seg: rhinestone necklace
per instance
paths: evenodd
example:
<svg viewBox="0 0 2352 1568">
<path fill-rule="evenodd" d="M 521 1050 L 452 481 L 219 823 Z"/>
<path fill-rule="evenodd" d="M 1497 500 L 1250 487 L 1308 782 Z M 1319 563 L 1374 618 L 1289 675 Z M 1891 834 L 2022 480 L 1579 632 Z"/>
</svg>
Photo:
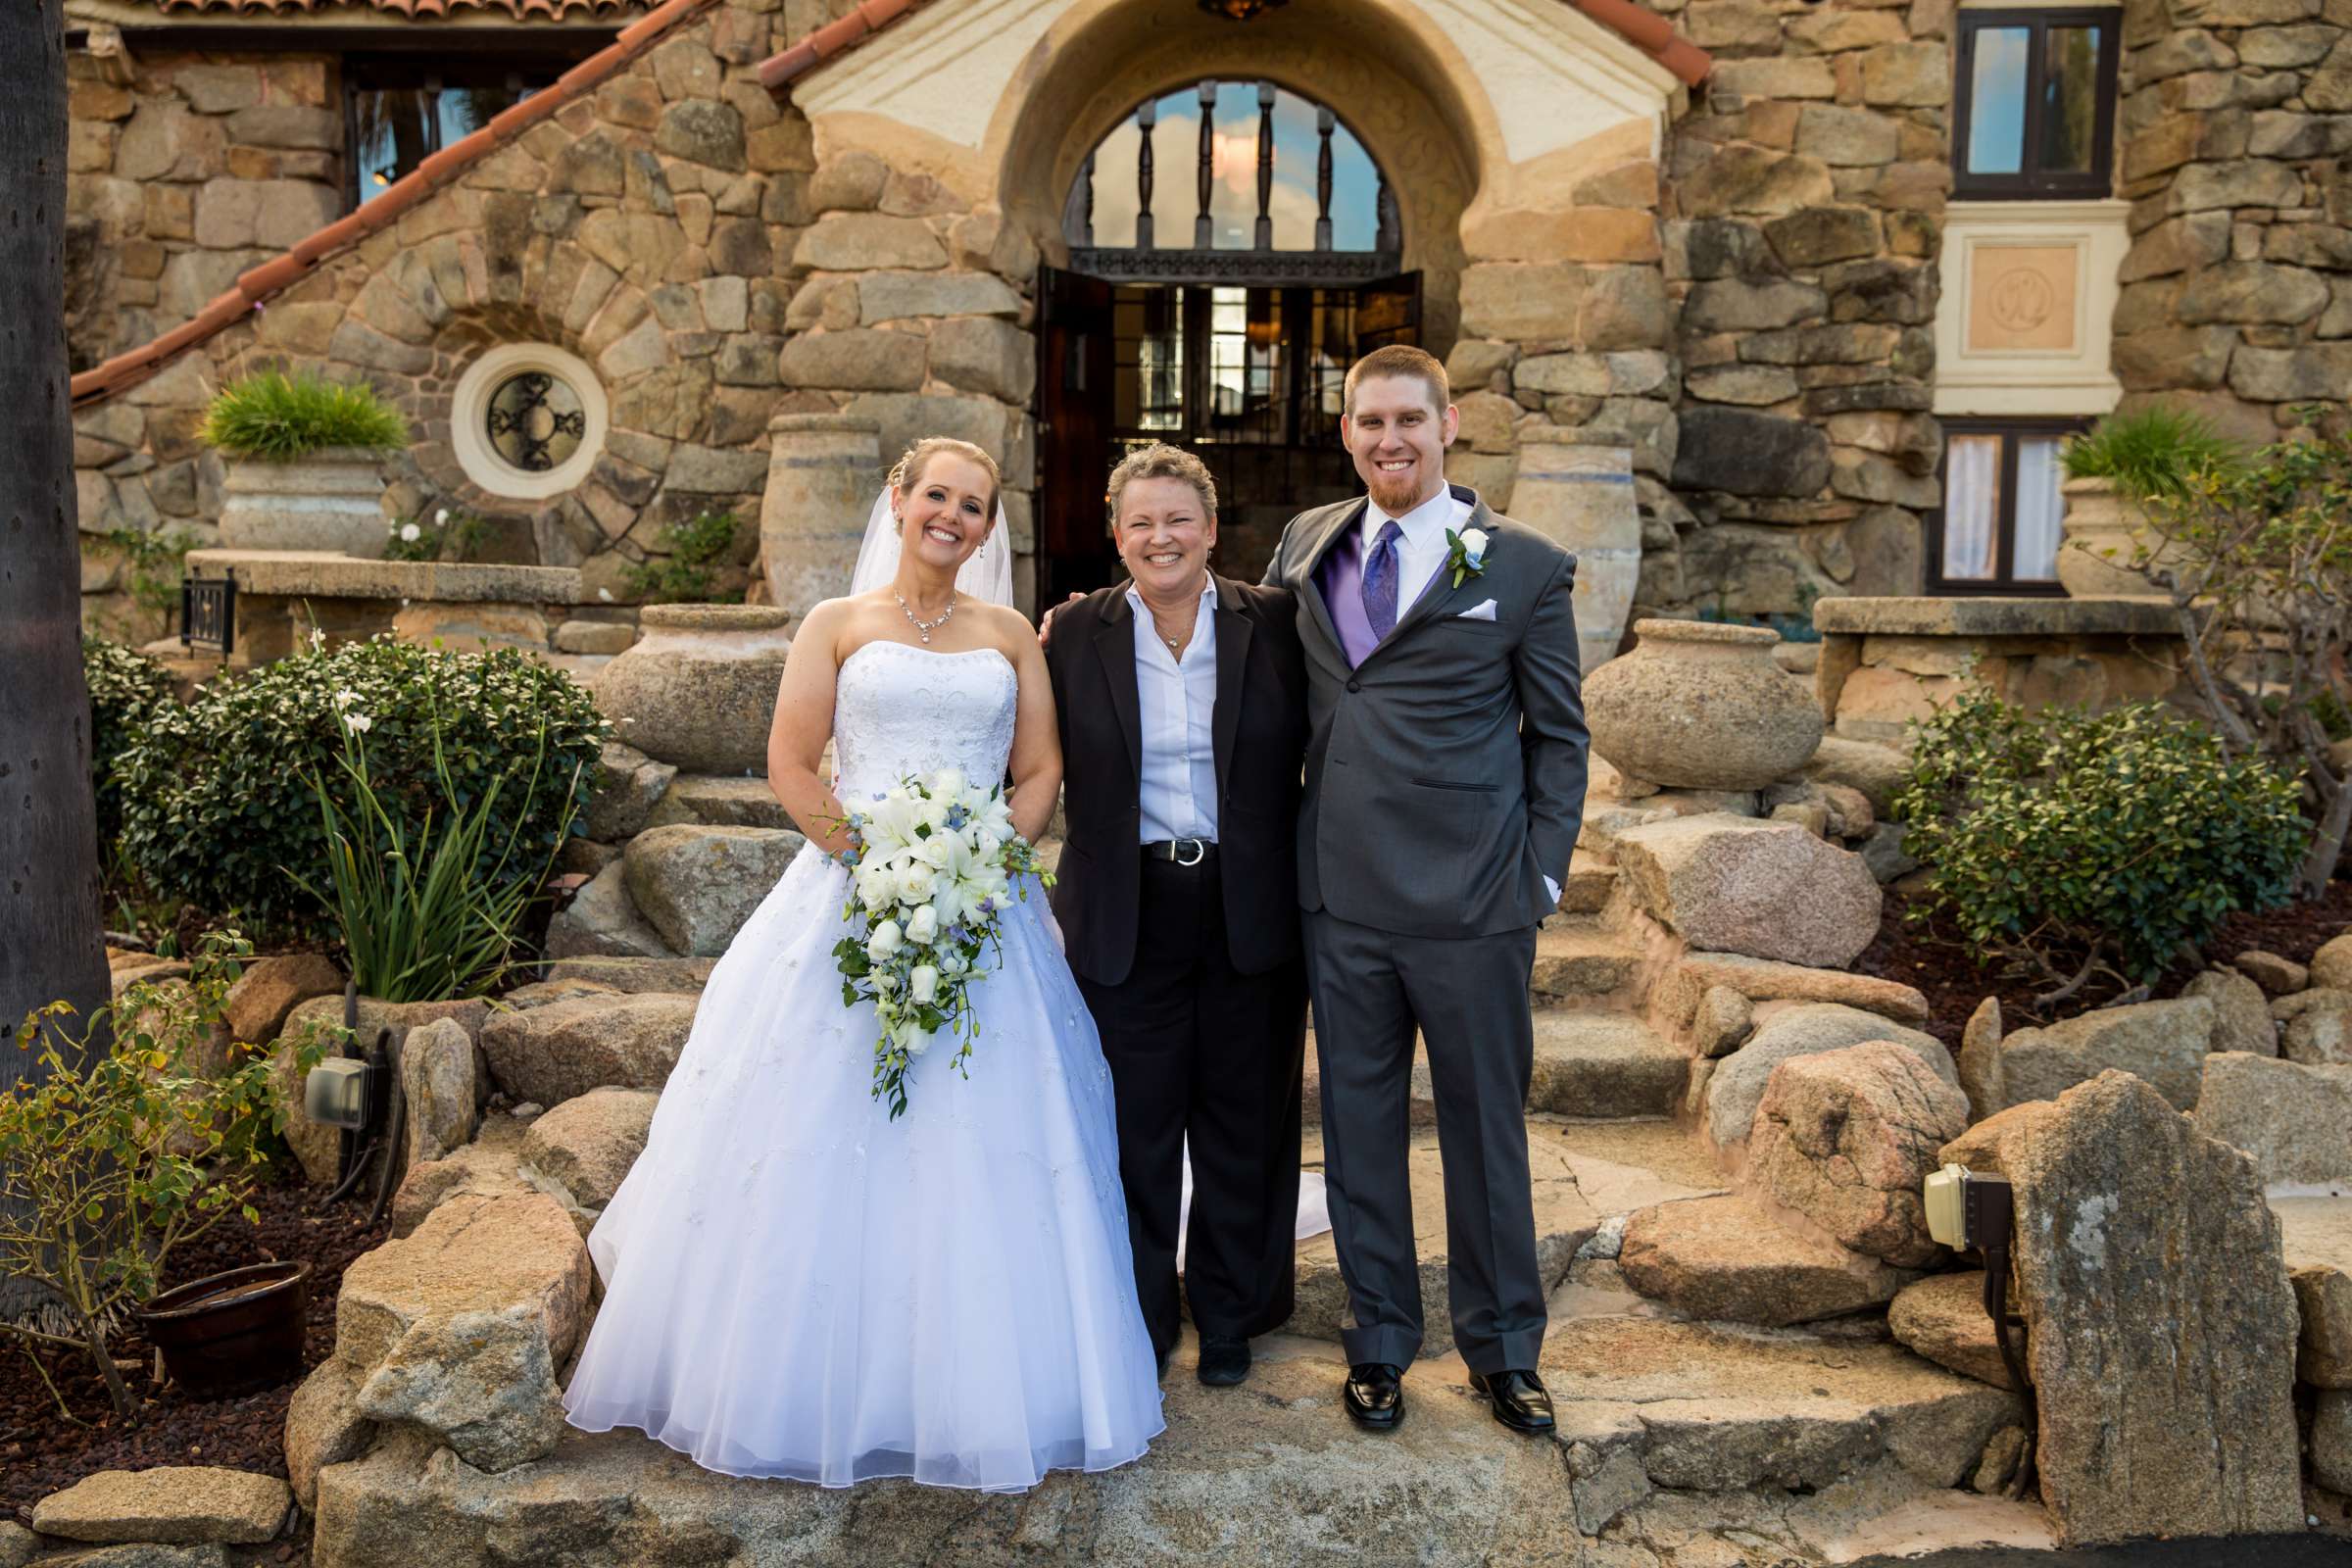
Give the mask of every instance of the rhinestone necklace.
<svg viewBox="0 0 2352 1568">
<path fill-rule="evenodd" d="M 953 593 L 946 607 L 936 619 L 926 621 L 917 617 L 904 597 L 894 589 L 893 594 L 906 617 L 916 627 L 921 644 L 929 645 L 932 632 L 945 626 L 952 617 L 956 607 Z"/>
</svg>

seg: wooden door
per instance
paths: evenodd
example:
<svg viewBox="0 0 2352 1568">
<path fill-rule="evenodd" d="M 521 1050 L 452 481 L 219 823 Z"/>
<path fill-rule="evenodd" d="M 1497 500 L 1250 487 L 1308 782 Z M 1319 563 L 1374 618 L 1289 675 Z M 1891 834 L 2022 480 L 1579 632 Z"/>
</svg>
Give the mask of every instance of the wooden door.
<svg viewBox="0 0 2352 1568">
<path fill-rule="evenodd" d="M 1421 273 L 1413 270 L 1358 286 L 1355 291 L 1355 352 L 1357 358 L 1392 343 L 1420 344 L 1421 318 Z"/>
<path fill-rule="evenodd" d="M 1104 280 L 1050 268 L 1040 268 L 1038 442 L 1038 601 L 1041 608 L 1059 603 L 1069 591 L 1091 591 L 1115 579 L 1116 556 L 1107 535 L 1103 495 L 1111 461 L 1114 373 L 1111 284 Z"/>
</svg>

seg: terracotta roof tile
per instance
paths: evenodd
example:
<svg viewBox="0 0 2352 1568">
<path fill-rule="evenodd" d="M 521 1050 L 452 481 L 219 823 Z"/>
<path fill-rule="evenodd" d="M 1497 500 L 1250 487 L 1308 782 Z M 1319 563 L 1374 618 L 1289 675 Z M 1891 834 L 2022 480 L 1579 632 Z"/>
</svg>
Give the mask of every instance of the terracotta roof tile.
<svg viewBox="0 0 2352 1568">
<path fill-rule="evenodd" d="M 594 21 L 640 11 L 646 0 L 149 0 L 155 9 L 169 16 L 228 13 L 243 16 L 270 16 L 359 10 L 389 14 L 413 21 L 439 20 L 463 11 L 500 11 L 518 21 Z"/>
<path fill-rule="evenodd" d="M 487 125 L 435 154 L 358 210 L 311 234 L 286 252 L 240 274 L 233 288 L 207 304 L 194 318 L 72 378 L 74 407 L 91 406 L 155 373 L 176 356 L 244 318 L 256 306 L 299 280 L 323 261 L 380 232 L 476 162 L 555 115 L 639 56 L 669 31 L 719 4 L 719 0 L 667 0 L 551 85 L 497 116 Z M 481 0 L 374 0 L 380 9 L 422 8 Z M 553 13 L 555 0 L 509 0 Z"/>
<path fill-rule="evenodd" d="M 849 16 L 814 29 L 759 66 L 760 80 L 772 92 L 780 91 L 817 65 L 856 46 L 901 17 L 929 4 L 931 0 L 863 0 Z M 1674 32 L 1670 23 L 1630 0 L 1566 0 L 1590 18 L 1622 35 L 1692 88 L 1704 81 L 1712 68 L 1712 56 Z"/>
</svg>

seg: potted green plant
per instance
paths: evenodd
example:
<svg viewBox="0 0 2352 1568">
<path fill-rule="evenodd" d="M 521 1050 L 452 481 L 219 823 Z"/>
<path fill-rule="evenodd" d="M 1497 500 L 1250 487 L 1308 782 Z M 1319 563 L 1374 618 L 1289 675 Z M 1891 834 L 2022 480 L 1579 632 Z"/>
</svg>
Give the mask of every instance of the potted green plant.
<svg viewBox="0 0 2352 1568">
<path fill-rule="evenodd" d="M 381 557 L 389 530 L 381 511 L 380 455 L 408 445 L 408 423 L 369 387 L 270 370 L 228 383 L 213 400 L 199 435 L 225 458 L 220 531 L 223 545 L 244 549 L 327 551 L 366 557 Z"/>
<path fill-rule="evenodd" d="M 186 982 L 133 983 L 74 1040 L 64 1033 L 69 1004 L 55 1003 L 27 1017 L 16 1033 L 17 1046 L 39 1066 L 0 1094 L 0 1270 L 44 1286 L 55 1300 L 46 1324 L 0 1320 L 0 1334 L 24 1343 L 87 1350 L 122 1419 L 137 1414 L 106 1342 L 110 1332 L 153 1302 L 171 1252 L 232 1215 L 259 1218 L 248 1198 L 269 1164 L 262 1141 L 272 1125 L 266 1057 L 234 1047 L 226 1070 L 207 1077 L 195 1067 L 224 1029 L 225 998 L 247 946 L 235 932 L 208 935 Z M 278 1380 L 298 1371 L 308 1265 L 298 1265 L 265 1291 L 252 1279 L 193 1281 L 173 1295 L 220 1302 L 239 1318 L 224 1355 L 202 1311 L 183 1313 L 151 1339 L 164 1350 L 167 1370 L 199 1393 Z"/>
<path fill-rule="evenodd" d="M 2240 450 L 2197 415 L 2155 403 L 2132 412 L 2106 416 L 2086 434 L 2068 441 L 2065 452 L 2064 511 L 2056 568 L 2061 583 L 2073 598 L 2142 596 L 2162 591 L 2146 570 L 2159 565 L 2145 509 L 2151 499 L 2179 495 L 2188 474 L 2233 462 Z"/>
</svg>

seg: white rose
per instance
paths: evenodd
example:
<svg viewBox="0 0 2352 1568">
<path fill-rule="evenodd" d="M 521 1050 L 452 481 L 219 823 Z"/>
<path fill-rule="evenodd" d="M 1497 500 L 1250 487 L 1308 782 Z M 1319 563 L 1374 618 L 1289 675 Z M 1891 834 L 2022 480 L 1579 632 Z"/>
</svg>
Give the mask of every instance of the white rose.
<svg viewBox="0 0 2352 1568">
<path fill-rule="evenodd" d="M 903 932 L 897 921 L 885 919 L 869 935 L 866 947 L 866 953 L 870 960 L 878 962 L 885 960 L 898 952 L 903 942 Z"/>
<path fill-rule="evenodd" d="M 858 900 L 863 907 L 878 908 L 894 902 L 896 879 L 893 867 L 885 862 L 869 858 L 859 864 L 855 874 Z"/>
<path fill-rule="evenodd" d="M 909 993 L 913 1002 L 919 1005 L 930 1004 L 935 1000 L 940 976 L 939 968 L 930 964 L 914 966 L 909 975 Z"/>
<path fill-rule="evenodd" d="M 1483 564 L 1483 558 L 1488 546 L 1488 536 L 1483 529 L 1469 528 L 1462 531 L 1459 537 L 1464 556 L 1468 564 L 1475 567 Z"/>
<path fill-rule="evenodd" d="M 928 787 L 933 798 L 950 803 L 965 793 L 966 783 L 965 777 L 959 769 L 949 768 L 940 771 L 930 782 Z"/>
<path fill-rule="evenodd" d="M 937 935 L 939 922 L 938 911 L 933 906 L 925 905 L 915 909 L 907 922 L 906 933 L 907 940 L 919 945 L 930 945 Z"/>
<path fill-rule="evenodd" d="M 926 904 L 933 895 L 936 885 L 936 874 L 932 868 L 919 862 L 910 862 L 900 867 L 896 874 L 896 893 L 901 902 L 910 905 Z"/>
<path fill-rule="evenodd" d="M 910 1020 L 902 1024 L 896 1035 L 903 1049 L 909 1057 L 918 1057 L 926 1053 L 930 1044 L 930 1034 L 921 1030 L 917 1024 Z"/>
</svg>

